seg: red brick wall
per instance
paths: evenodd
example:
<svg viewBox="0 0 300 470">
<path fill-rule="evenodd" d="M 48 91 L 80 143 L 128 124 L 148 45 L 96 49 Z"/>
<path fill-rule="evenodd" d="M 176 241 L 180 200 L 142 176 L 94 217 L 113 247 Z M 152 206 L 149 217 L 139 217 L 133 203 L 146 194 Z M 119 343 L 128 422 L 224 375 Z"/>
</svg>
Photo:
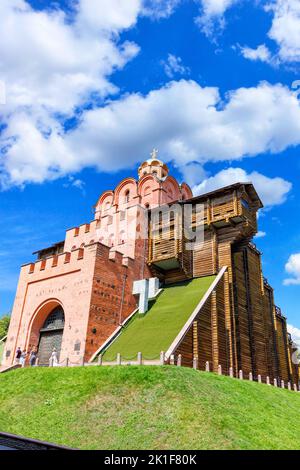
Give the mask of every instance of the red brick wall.
<svg viewBox="0 0 300 470">
<path fill-rule="evenodd" d="M 109 337 L 115 330 L 137 307 L 137 300 L 132 294 L 133 281 L 143 278 L 150 278 L 151 274 L 146 262 L 144 255 L 148 250 L 143 241 L 136 241 L 136 260 L 128 259 L 128 266 L 124 266 L 124 259 L 121 253 L 115 252 L 115 260 L 109 259 L 109 248 L 100 244 L 95 244 L 96 257 L 89 317 L 86 339 L 85 358 L 86 361 L 90 360 L 92 356 Z M 124 296 L 122 304 L 123 287 L 124 285 Z"/>
</svg>

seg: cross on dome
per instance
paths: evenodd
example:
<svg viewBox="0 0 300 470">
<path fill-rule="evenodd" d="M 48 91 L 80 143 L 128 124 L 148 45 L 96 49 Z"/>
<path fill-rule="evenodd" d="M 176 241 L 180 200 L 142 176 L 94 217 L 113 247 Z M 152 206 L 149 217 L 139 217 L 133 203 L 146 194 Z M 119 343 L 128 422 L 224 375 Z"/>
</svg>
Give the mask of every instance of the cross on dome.
<svg viewBox="0 0 300 470">
<path fill-rule="evenodd" d="M 154 147 L 150 155 L 152 159 L 153 160 L 157 159 L 157 158 L 159 151 L 156 149 Z"/>
<path fill-rule="evenodd" d="M 155 148 L 154 147 L 150 155 L 151 158 L 147 160 L 143 163 L 141 165 L 138 172 L 139 176 L 139 178 L 141 178 L 146 175 L 151 174 L 155 176 L 159 179 L 162 179 L 168 176 L 169 170 L 166 164 L 165 165 L 162 161 L 157 158 L 158 156 L 159 151 Z"/>
</svg>

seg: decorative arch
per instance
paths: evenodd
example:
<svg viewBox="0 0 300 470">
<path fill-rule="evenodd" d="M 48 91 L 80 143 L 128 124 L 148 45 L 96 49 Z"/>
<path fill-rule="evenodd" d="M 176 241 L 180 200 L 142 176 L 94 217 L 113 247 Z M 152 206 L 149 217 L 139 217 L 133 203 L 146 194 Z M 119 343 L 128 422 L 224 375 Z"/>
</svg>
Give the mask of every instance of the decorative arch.
<svg viewBox="0 0 300 470">
<path fill-rule="evenodd" d="M 63 303 L 59 299 L 55 298 L 52 298 L 45 301 L 39 305 L 31 317 L 27 331 L 28 331 L 26 339 L 26 350 L 28 350 L 30 346 L 38 346 L 39 341 L 40 331 L 50 313 L 57 307 L 61 307 L 66 315 Z"/>
<path fill-rule="evenodd" d="M 166 192 L 167 191 L 168 196 L 174 201 L 180 199 L 181 193 L 179 185 L 177 181 L 174 177 L 170 176 L 169 175 L 163 183 L 163 188 Z"/>
<path fill-rule="evenodd" d="M 187 183 L 183 183 L 180 188 L 183 200 L 191 199 L 193 197 L 193 193 L 190 187 Z"/>
<path fill-rule="evenodd" d="M 114 204 L 118 205 L 126 203 L 125 199 L 125 195 L 129 190 L 129 200 L 137 196 L 137 183 L 135 179 L 133 178 L 126 178 L 118 185 L 115 191 L 114 200 Z"/>
<path fill-rule="evenodd" d="M 104 208 L 105 204 L 109 202 L 110 202 L 112 206 L 114 199 L 114 192 L 111 190 L 108 191 L 105 191 L 100 197 L 95 207 L 97 211 L 103 208 Z"/>
<path fill-rule="evenodd" d="M 146 174 L 148 175 L 143 176 L 139 182 L 138 185 L 138 194 L 142 197 L 144 193 L 144 189 L 148 186 L 152 187 L 152 191 L 160 187 L 160 185 L 158 181 L 155 177 L 155 176 L 151 174 Z"/>
</svg>

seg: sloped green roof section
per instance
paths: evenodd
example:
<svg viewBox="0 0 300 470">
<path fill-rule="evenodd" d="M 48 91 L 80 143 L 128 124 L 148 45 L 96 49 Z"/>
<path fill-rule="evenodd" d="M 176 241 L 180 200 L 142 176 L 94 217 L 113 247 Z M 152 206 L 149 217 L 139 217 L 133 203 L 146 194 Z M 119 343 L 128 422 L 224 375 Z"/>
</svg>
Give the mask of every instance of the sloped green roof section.
<svg viewBox="0 0 300 470">
<path fill-rule="evenodd" d="M 132 360 L 136 359 L 138 352 L 142 352 L 144 360 L 154 360 L 159 358 L 161 351 L 167 351 L 170 346 L 185 324 L 217 276 L 211 276 L 191 280 L 166 287 L 160 295 L 152 304 L 148 312 L 144 315 L 136 314 L 124 328 L 121 333 L 111 345 L 107 349 L 103 355 L 103 361 L 115 361 L 118 353 L 120 353 L 123 360 Z"/>
</svg>

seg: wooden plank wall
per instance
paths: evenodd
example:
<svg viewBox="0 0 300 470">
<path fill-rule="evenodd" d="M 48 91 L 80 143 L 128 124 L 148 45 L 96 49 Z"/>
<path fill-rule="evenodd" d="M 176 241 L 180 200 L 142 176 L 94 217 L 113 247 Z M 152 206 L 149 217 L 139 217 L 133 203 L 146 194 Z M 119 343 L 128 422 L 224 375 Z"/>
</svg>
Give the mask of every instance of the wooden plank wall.
<svg viewBox="0 0 300 470">
<path fill-rule="evenodd" d="M 238 365 L 238 370 L 243 370 L 244 374 L 249 375 L 249 372 L 253 372 L 251 340 L 250 336 L 248 310 L 246 281 L 244 271 L 244 261 L 243 252 L 234 253 L 233 260 L 234 258 L 233 280 L 234 286 L 235 308 L 236 341 Z"/>
<path fill-rule="evenodd" d="M 149 260 L 177 259 L 179 263 L 178 268 L 167 271 L 162 275 L 166 283 L 174 283 L 189 277 L 200 277 L 215 274 L 224 266 L 228 266 L 228 271 L 214 293 L 206 303 L 196 321 L 184 338 L 175 354 L 182 354 L 182 365 L 192 366 L 194 354 L 198 357 L 200 370 L 205 368 L 205 364 L 208 360 L 216 372 L 219 363 L 227 373 L 232 366 L 236 377 L 241 368 L 246 378 L 251 371 L 256 379 L 259 373 L 265 381 L 266 377 L 298 380 L 298 369 L 291 362 L 292 348 L 287 335 L 285 318 L 275 312 L 273 289 L 263 280 L 260 254 L 250 242 L 257 229 L 256 214 L 260 202 L 242 185 L 238 190 L 224 192 L 224 195 L 212 196 L 203 201 L 203 209 L 199 220 L 194 216 L 192 225 L 203 224 L 205 240 L 197 245 L 192 253 L 185 250 L 185 239 L 181 242 L 174 239 L 174 221 L 168 224 L 158 224 L 158 229 L 153 235 L 152 247 L 149 254 Z M 167 240 L 162 238 L 162 230 L 168 235 Z"/>
<path fill-rule="evenodd" d="M 277 342 L 278 346 L 278 355 L 279 359 L 280 369 L 279 377 L 286 382 L 292 379 L 291 374 L 289 361 L 288 348 L 288 341 L 286 329 L 286 322 L 285 318 L 278 315 L 276 315 Z"/>
<path fill-rule="evenodd" d="M 251 305 L 249 305 L 249 324 L 252 320 L 251 328 L 253 333 L 253 342 L 252 346 L 254 351 L 254 359 L 253 370 L 254 376 L 260 375 L 266 377 L 269 372 L 268 367 L 267 348 L 265 334 L 266 329 L 263 303 L 263 288 L 261 272 L 261 264 L 260 255 L 257 251 L 252 249 L 249 246 L 244 249 L 244 262 L 246 274 L 248 278 L 248 283 L 249 301 Z"/>
<path fill-rule="evenodd" d="M 196 244 L 194 252 L 193 267 L 193 273 L 194 277 L 199 277 L 212 275 L 216 273 L 216 269 L 214 265 L 214 250 L 213 252 L 214 244 L 214 233 L 210 230 L 205 230 L 204 234 L 204 238 L 203 242 Z"/>
<path fill-rule="evenodd" d="M 277 347 L 277 341 L 275 324 L 274 307 L 274 297 L 273 290 L 270 286 L 265 284 L 264 286 L 263 307 L 263 313 L 265 321 L 265 338 L 267 350 L 268 368 L 268 374 L 271 380 L 279 376 L 279 363 Z"/>
<path fill-rule="evenodd" d="M 174 355 L 182 354 L 182 364 L 186 366 L 192 367 L 193 363 L 193 356 L 198 357 L 198 366 L 200 370 L 205 370 L 206 362 L 210 362 L 210 369 L 217 372 L 219 364 L 222 366 L 223 373 L 228 374 L 231 363 L 230 347 L 231 347 L 229 338 L 231 337 L 226 320 L 226 305 L 225 296 L 228 289 L 228 285 L 226 286 L 227 279 L 225 276 L 205 304 L 188 331 L 183 340 L 176 350 Z"/>
</svg>

